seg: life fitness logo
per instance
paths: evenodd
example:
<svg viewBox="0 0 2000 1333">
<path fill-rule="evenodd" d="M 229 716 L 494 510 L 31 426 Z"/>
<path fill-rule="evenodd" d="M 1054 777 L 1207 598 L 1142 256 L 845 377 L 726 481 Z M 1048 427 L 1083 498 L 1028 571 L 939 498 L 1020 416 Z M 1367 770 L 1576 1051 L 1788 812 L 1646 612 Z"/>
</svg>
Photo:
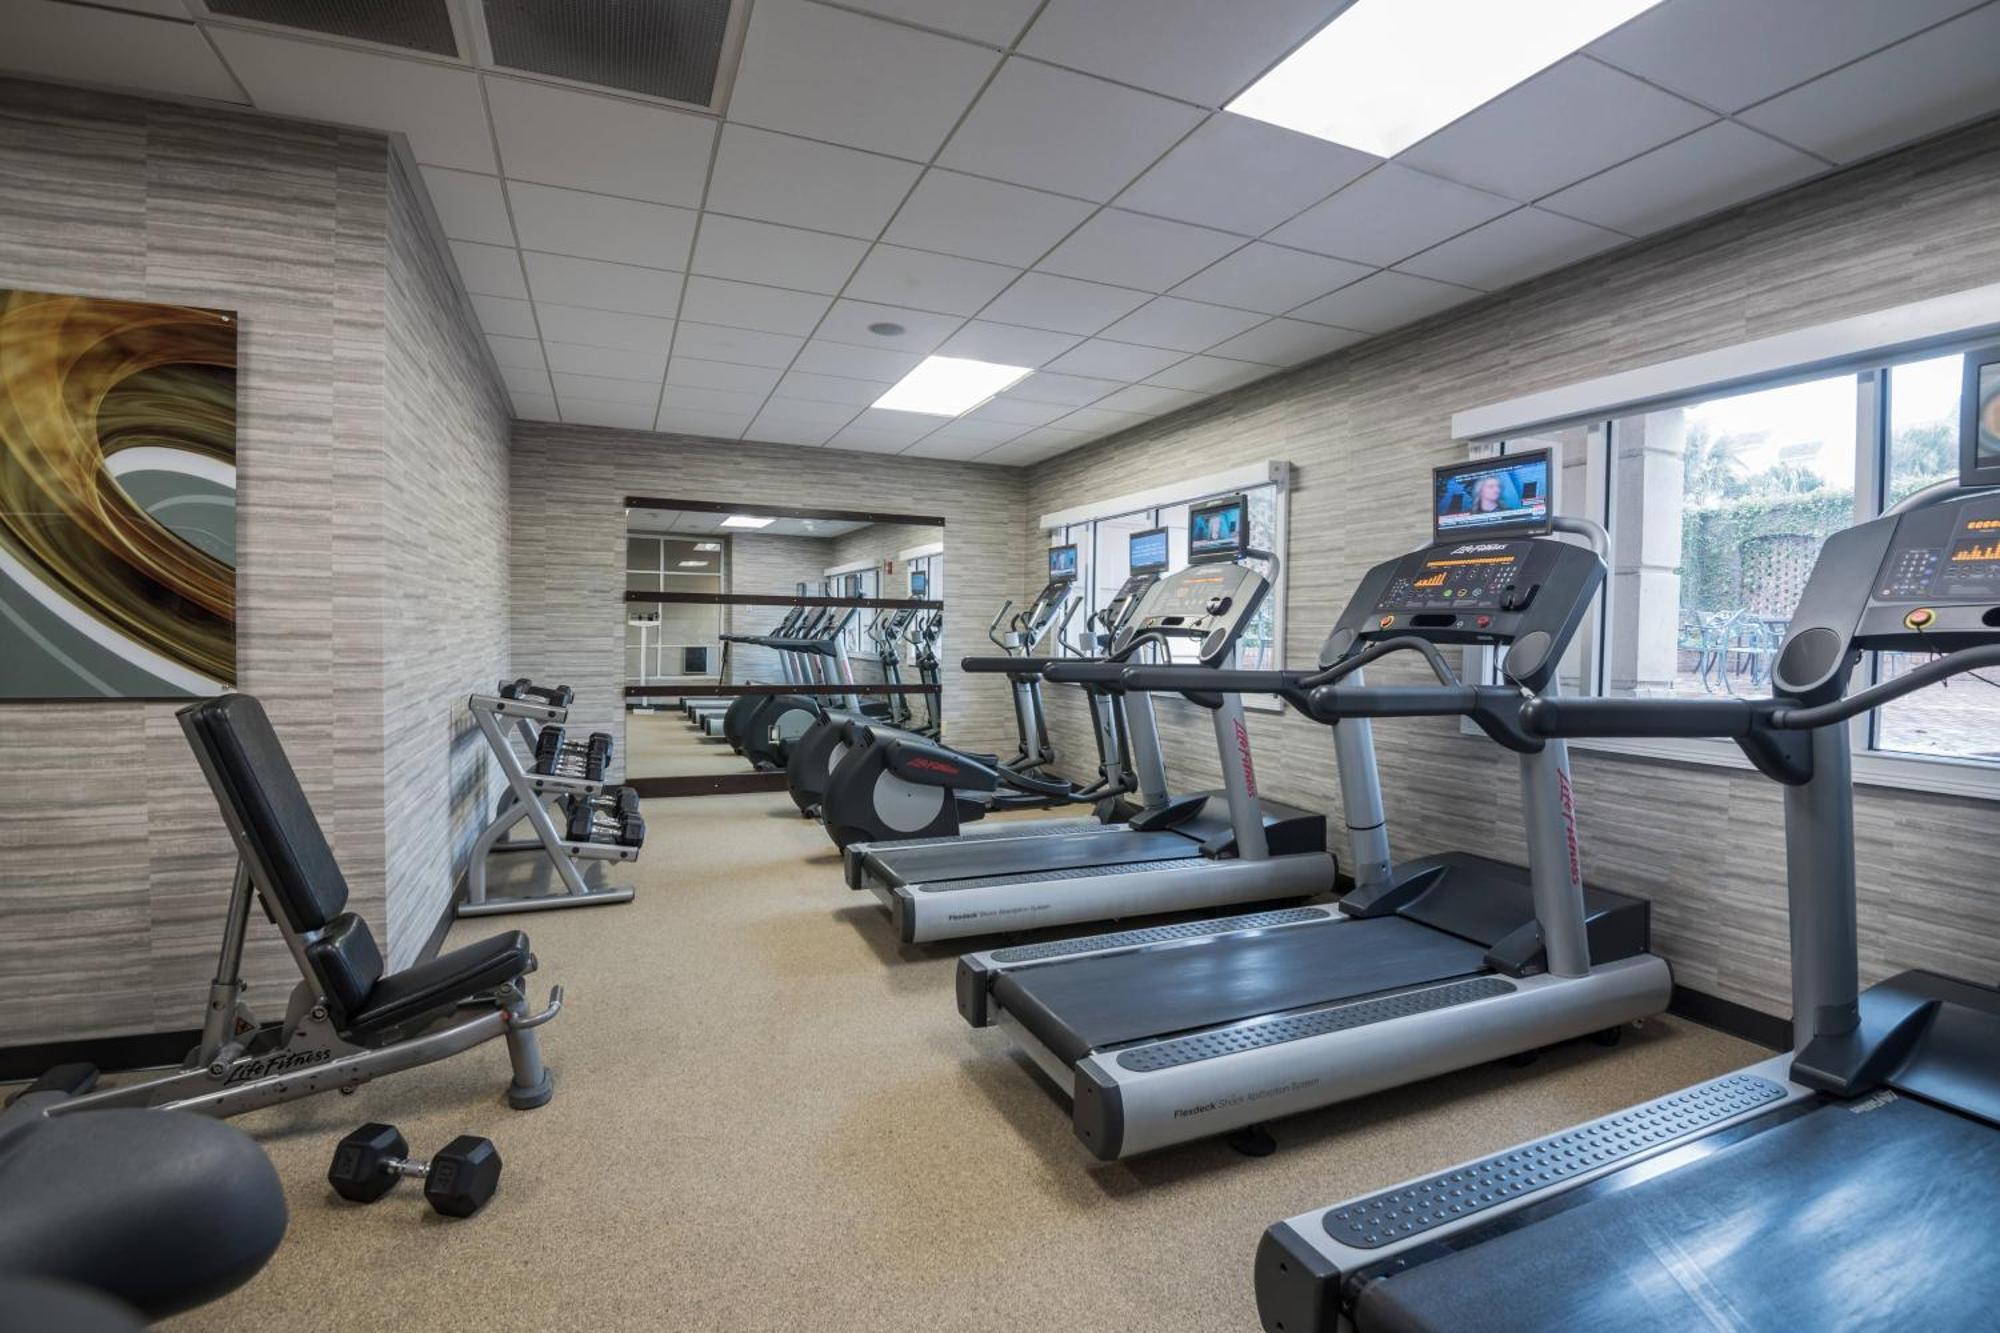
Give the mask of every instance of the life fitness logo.
<svg viewBox="0 0 2000 1333">
<path fill-rule="evenodd" d="M 913 757 L 907 761 L 910 768 L 956 777 L 960 770 L 954 765 L 933 759 L 921 757 Z"/>
<path fill-rule="evenodd" d="M 1558 775 L 1560 808 L 1564 823 L 1569 865 L 1569 871 L 1572 883 L 1581 884 L 1581 876 L 1573 790 L 1567 773 L 1559 770 Z"/>
<path fill-rule="evenodd" d="M 1462 545 L 1456 548 L 1451 552 L 1453 556 L 1507 551 L 1508 547 L 1503 543 L 1481 543 Z"/>
<path fill-rule="evenodd" d="M 1243 720 L 1239 718 L 1234 720 L 1234 731 L 1243 775 L 1248 795 L 1255 798 L 1258 794 L 1258 790 L 1247 729 Z"/>
</svg>

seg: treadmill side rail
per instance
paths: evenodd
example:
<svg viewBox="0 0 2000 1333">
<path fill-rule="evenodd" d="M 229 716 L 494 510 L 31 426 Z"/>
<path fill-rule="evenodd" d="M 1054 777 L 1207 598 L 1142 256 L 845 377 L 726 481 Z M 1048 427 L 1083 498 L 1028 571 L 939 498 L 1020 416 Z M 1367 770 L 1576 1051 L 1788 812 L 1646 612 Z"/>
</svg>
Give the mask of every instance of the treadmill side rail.
<svg viewBox="0 0 2000 1333">
<path fill-rule="evenodd" d="M 1577 1037 L 1663 1012 L 1672 986 L 1666 962 L 1648 955 L 1608 964 L 1579 979 L 1542 976 L 1506 980 L 1505 994 L 1480 993 L 1427 1008 L 1414 1004 L 1373 1021 L 1242 1048 L 1224 1039 L 1244 1024 L 1090 1053 L 1073 1072 L 1073 1128 L 1099 1158 L 1114 1160 L 1288 1116 Z M 1203 1037 L 1211 1037 L 1218 1053 L 1150 1068 L 1137 1054 L 1159 1045 Z M 1403 1002 L 1419 1000 L 1425 991 L 1466 986 L 1471 979 L 1459 978 L 1393 996 Z M 1039 1061 L 1032 1038 L 1016 1023 L 1007 1026 Z M 1365 996 L 1335 1008 L 1381 1004 L 1383 996 Z M 1257 1021 L 1284 1024 L 1302 1017 L 1294 1013 Z M 1105 1119 L 1115 1104 L 1117 1120 Z"/>
<path fill-rule="evenodd" d="M 1492 1224 L 1494 1220 L 1816 1095 L 1788 1078 L 1790 1055 L 1777 1055 L 1736 1072 L 1595 1119 L 1538 1140 L 1467 1161 L 1432 1175 L 1414 1178 L 1375 1193 L 1298 1214 L 1268 1228 L 1256 1250 L 1254 1283 L 1260 1320 L 1267 1333 L 1329 1333 L 1351 1326 L 1346 1310 L 1356 1293 L 1343 1289 L 1362 1270 L 1395 1264 L 1400 1257 L 1463 1231 Z M 1372 1245 L 1351 1245 L 1333 1237 L 1328 1221 L 1385 1200 L 1459 1179 L 1476 1180 L 1506 1168 L 1501 1161 L 1560 1140 L 1591 1141 L 1595 1159 L 1581 1168 L 1552 1173 L 1545 1183 Z M 1720 1113 L 1688 1115 L 1683 1109 L 1707 1096 Z M 1619 1136 L 1618 1128 L 1644 1121 L 1650 1129 Z M 1679 1132 L 1657 1130 L 1679 1118 Z"/>
</svg>

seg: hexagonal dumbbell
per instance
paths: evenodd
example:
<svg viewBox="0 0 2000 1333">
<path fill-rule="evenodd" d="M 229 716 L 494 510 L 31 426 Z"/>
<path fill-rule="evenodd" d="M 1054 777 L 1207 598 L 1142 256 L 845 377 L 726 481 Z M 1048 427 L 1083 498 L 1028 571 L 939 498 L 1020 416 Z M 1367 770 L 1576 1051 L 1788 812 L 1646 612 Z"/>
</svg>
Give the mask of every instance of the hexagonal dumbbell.
<svg viewBox="0 0 2000 1333">
<path fill-rule="evenodd" d="M 490 1139 L 468 1135 L 457 1136 L 428 1162 L 409 1158 L 406 1140 L 394 1126 L 369 1122 L 346 1135 L 337 1146 L 327 1179 L 338 1196 L 356 1203 L 372 1203 L 390 1192 L 404 1177 L 423 1180 L 425 1198 L 437 1213 L 456 1218 L 468 1217 L 484 1206 L 495 1194 L 503 1162 Z"/>
</svg>

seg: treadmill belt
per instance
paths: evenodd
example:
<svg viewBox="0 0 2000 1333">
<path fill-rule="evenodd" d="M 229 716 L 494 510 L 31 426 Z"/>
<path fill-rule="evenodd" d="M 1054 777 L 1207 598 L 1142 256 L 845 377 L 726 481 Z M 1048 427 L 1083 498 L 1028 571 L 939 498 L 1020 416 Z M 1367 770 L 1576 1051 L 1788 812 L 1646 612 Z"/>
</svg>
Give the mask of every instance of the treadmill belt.
<svg viewBox="0 0 2000 1333">
<path fill-rule="evenodd" d="M 1478 1329 L 1757 1330 L 1879 1329 L 1942 1330 L 1993 1328 L 2000 1319 L 2000 1265 L 1992 1252 L 2000 1227 L 2000 1130 L 1912 1098 L 1868 1099 L 1852 1105 L 1830 1104 L 1688 1164 L 1364 1286 L 1355 1311 L 1361 1333 Z"/>
<path fill-rule="evenodd" d="M 1004 973 L 992 984 L 995 999 L 1055 1055 L 1072 1064 L 1093 1050 L 1480 972 L 1484 952 L 1479 946 L 1399 917 L 1289 927 L 1264 933 L 1229 935 L 1197 943 L 1083 958 Z"/>
</svg>

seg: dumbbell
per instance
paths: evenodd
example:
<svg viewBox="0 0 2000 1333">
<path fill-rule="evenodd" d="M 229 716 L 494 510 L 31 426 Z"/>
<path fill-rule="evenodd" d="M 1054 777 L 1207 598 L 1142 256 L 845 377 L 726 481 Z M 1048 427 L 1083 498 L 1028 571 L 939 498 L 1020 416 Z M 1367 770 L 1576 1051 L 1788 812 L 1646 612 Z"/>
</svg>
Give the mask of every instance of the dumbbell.
<svg viewBox="0 0 2000 1333">
<path fill-rule="evenodd" d="M 468 1135 L 457 1136 L 428 1162 L 409 1158 L 406 1140 L 394 1126 L 368 1122 L 345 1136 L 338 1144 L 328 1174 L 329 1184 L 342 1199 L 365 1204 L 381 1199 L 405 1177 L 423 1180 L 425 1197 L 436 1213 L 462 1219 L 480 1210 L 495 1194 L 503 1162 L 490 1139 Z"/>
</svg>

